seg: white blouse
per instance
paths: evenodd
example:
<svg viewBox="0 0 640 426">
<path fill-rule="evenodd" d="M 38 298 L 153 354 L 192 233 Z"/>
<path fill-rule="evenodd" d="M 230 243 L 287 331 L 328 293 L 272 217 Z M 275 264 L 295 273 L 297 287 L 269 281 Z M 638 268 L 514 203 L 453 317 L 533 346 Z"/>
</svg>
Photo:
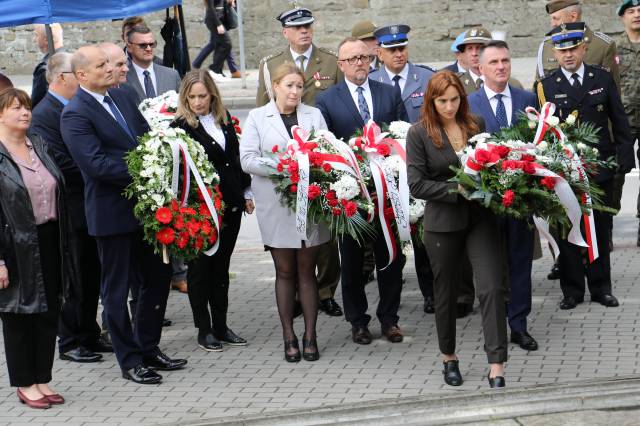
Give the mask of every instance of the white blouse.
<svg viewBox="0 0 640 426">
<path fill-rule="evenodd" d="M 224 151 L 226 147 L 226 142 L 224 134 L 222 130 L 217 123 L 212 113 L 205 116 L 199 116 L 200 122 L 206 132 L 221 146 Z"/>
</svg>

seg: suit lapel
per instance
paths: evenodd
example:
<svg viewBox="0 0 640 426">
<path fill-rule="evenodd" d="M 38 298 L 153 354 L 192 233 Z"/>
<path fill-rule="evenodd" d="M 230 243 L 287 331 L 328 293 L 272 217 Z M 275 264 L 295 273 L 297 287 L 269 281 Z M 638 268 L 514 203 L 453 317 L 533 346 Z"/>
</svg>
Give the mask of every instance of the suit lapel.
<svg viewBox="0 0 640 426">
<path fill-rule="evenodd" d="M 565 93 L 571 98 L 578 102 L 579 102 L 580 98 L 580 93 L 573 87 L 571 83 L 560 69 L 559 76 L 556 78 L 556 82 L 559 88 L 559 93 Z"/>
<path fill-rule="evenodd" d="M 271 101 L 268 105 L 266 113 L 266 117 L 268 122 L 270 126 L 274 128 L 284 139 L 289 140 L 290 138 L 286 128 L 275 103 L 275 101 Z"/>
<path fill-rule="evenodd" d="M 369 81 L 369 85 L 371 93 L 373 106 L 373 111 L 371 115 L 375 122 L 380 124 L 384 121 L 381 118 L 382 112 L 381 108 L 382 96 L 378 93 L 378 89 L 375 84 L 371 84 L 371 81 Z"/>
<path fill-rule="evenodd" d="M 126 137 L 129 141 L 133 141 L 131 135 L 123 129 L 113 116 L 109 113 L 106 110 L 95 98 L 80 88 L 76 96 L 80 96 L 82 101 L 96 114 L 97 114 L 101 121 L 105 123 L 109 123 L 114 130 L 121 133 L 122 135 L 126 135 Z M 124 114 L 122 113 L 122 109 L 117 104 L 115 100 L 113 100 L 115 105 L 117 106 L 124 118 Z M 133 132 L 130 125 L 129 126 L 130 130 Z"/>
<path fill-rule="evenodd" d="M 404 89 L 402 93 L 402 100 L 405 101 L 410 97 L 410 95 L 420 88 L 420 80 L 417 73 L 413 71 L 416 70 L 415 69 L 413 64 L 409 64 L 407 79 Z"/>
<path fill-rule="evenodd" d="M 596 82 L 594 75 L 589 66 L 585 65 L 585 68 L 583 78 L 582 87 L 579 98 L 578 97 L 579 102 L 583 102 L 582 101 L 593 87 Z"/>
<path fill-rule="evenodd" d="M 491 117 L 490 119 L 493 125 L 491 127 L 496 129 L 500 129 L 500 124 L 499 124 L 491 106 L 490 102 L 484 89 L 479 89 L 480 95 L 481 109 L 487 112 L 487 116 Z M 512 107 L 513 105 L 513 98 L 512 99 Z M 513 92 L 512 95 L 513 96 Z"/>
<path fill-rule="evenodd" d="M 141 85 L 135 70 L 132 63 L 129 70 L 127 74 L 127 79 L 128 83 L 132 86 L 137 93 L 141 100 L 143 100 L 146 98 L 146 94 L 143 89 Z"/>
<path fill-rule="evenodd" d="M 360 127 L 364 127 L 364 122 L 356 105 L 355 104 L 348 87 L 346 83 L 343 81 L 337 86 L 337 90 L 339 97 L 344 104 L 347 109 L 353 116 L 355 120 L 356 120 Z M 374 113 L 376 109 L 374 106 Z"/>
<path fill-rule="evenodd" d="M 300 126 L 307 131 L 310 132 L 313 130 L 319 130 L 317 129 L 313 129 L 313 123 L 311 111 L 303 106 L 299 106 L 297 110 L 297 119 L 299 126 Z"/>
<path fill-rule="evenodd" d="M 214 150 L 220 155 L 224 156 L 225 152 L 219 142 L 212 137 L 204 128 L 199 119 L 198 122 L 198 126 L 194 130 L 198 135 L 200 140 L 206 140 L 212 145 Z M 225 144 L 225 148 L 226 146 L 229 144 Z"/>
</svg>

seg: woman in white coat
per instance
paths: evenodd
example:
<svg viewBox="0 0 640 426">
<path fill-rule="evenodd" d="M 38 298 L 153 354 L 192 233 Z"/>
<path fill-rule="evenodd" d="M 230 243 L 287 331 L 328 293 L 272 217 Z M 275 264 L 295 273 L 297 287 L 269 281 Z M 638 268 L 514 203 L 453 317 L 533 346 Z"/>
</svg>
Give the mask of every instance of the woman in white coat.
<svg viewBox="0 0 640 426">
<path fill-rule="evenodd" d="M 274 146 L 283 151 L 291 137 L 291 129 L 295 124 L 308 131 L 326 129 L 326 124 L 319 110 L 301 103 L 304 84 L 304 75 L 293 63 L 287 62 L 278 67 L 272 75 L 273 100 L 264 106 L 251 111 L 244 126 L 240 148 L 241 165 L 244 171 L 253 175 L 251 187 L 254 195 L 258 222 L 265 248 L 271 252 L 276 271 L 276 299 L 283 330 L 285 359 L 289 362 L 299 362 L 301 357 L 311 362 L 319 358 L 315 329 L 318 309 L 318 297 L 315 270 L 319 246 L 331 239 L 328 230 L 323 226 L 308 224 L 306 239 L 301 239 L 296 230 L 294 213 L 282 204 L 269 175 L 275 172 L 274 167 L 277 163 L 272 152 Z M 305 326 L 302 355 L 293 327 L 293 318 L 296 290 L 296 285 L 303 313 Z"/>
</svg>

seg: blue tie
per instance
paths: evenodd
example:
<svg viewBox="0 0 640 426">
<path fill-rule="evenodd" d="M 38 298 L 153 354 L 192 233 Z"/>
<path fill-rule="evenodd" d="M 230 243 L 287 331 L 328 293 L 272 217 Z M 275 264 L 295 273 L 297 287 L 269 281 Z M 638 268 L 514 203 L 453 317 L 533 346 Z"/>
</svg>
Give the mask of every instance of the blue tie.
<svg viewBox="0 0 640 426">
<path fill-rule="evenodd" d="M 399 82 L 401 78 L 401 76 L 399 75 L 395 75 L 392 80 L 393 80 L 394 83 L 394 87 L 400 98 L 402 98 L 401 90 Z"/>
<path fill-rule="evenodd" d="M 369 109 L 367 103 L 363 94 L 364 90 L 362 86 L 357 88 L 358 96 L 358 106 L 360 114 L 362 118 L 365 123 L 369 121 L 371 117 Z"/>
<path fill-rule="evenodd" d="M 144 77 L 144 82 L 146 97 L 149 98 L 154 98 L 156 97 L 156 93 L 153 84 L 151 80 L 150 74 L 148 70 L 143 71 Z"/>
<path fill-rule="evenodd" d="M 502 99 L 505 96 L 502 94 L 496 94 L 495 97 L 497 99 L 496 118 L 500 128 L 505 128 L 509 127 L 506 110 L 504 103 Z"/>
<path fill-rule="evenodd" d="M 107 103 L 114 117 L 118 123 L 134 140 L 136 139 L 131 131 L 124 118 L 120 112 L 111 98 L 107 94 L 104 98 L 103 102 Z"/>
</svg>

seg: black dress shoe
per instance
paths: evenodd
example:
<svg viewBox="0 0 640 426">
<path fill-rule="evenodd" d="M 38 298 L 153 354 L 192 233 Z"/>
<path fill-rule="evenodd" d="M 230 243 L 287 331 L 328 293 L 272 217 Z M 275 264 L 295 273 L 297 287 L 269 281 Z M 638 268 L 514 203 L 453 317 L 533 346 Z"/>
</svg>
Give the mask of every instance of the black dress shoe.
<svg viewBox="0 0 640 426">
<path fill-rule="evenodd" d="M 435 313 L 434 301 L 433 297 L 428 297 L 424 299 L 424 304 L 423 309 L 425 313 L 427 313 L 431 314 Z"/>
<path fill-rule="evenodd" d="M 102 355 L 91 351 L 81 346 L 80 346 L 72 350 L 62 353 L 60 353 L 59 358 L 63 360 L 81 363 L 91 363 L 98 362 L 102 360 Z"/>
<path fill-rule="evenodd" d="M 597 295 L 592 295 L 591 297 L 591 301 L 600 303 L 602 305 L 606 307 L 618 307 L 619 305 L 617 298 L 610 294 L 606 293 L 605 294 Z"/>
<path fill-rule="evenodd" d="M 322 300 L 319 303 L 319 310 L 325 313 L 330 316 L 342 316 L 343 312 L 341 308 L 337 303 L 333 297 L 328 299 Z"/>
<path fill-rule="evenodd" d="M 162 326 L 164 327 L 168 327 L 172 325 L 172 321 L 168 319 L 164 318 L 166 319 L 163 319 Z"/>
<path fill-rule="evenodd" d="M 161 382 L 162 376 L 154 371 L 141 364 L 129 370 L 123 370 L 122 373 L 123 378 L 134 382 L 140 384 L 157 384 Z"/>
<path fill-rule="evenodd" d="M 443 371 L 444 379 L 445 383 L 451 386 L 460 386 L 463 382 L 461 374 L 459 370 L 459 360 L 452 360 L 443 362 Z"/>
<path fill-rule="evenodd" d="M 146 367 L 153 370 L 170 371 L 177 370 L 183 368 L 187 363 L 187 359 L 172 359 L 163 353 L 159 351 L 156 355 L 143 357 L 143 362 Z"/>
<path fill-rule="evenodd" d="M 199 333 L 197 338 L 198 346 L 206 351 L 213 352 L 219 352 L 223 351 L 223 347 L 221 342 L 215 338 L 211 332 L 207 332 L 203 333 Z"/>
<path fill-rule="evenodd" d="M 519 345 L 523 350 L 530 351 L 534 351 L 538 349 L 538 345 L 535 339 L 526 331 L 522 332 L 512 331 L 511 336 L 511 342 Z"/>
<path fill-rule="evenodd" d="M 559 266 L 558 264 L 554 264 L 551 270 L 547 276 L 547 279 L 550 280 L 556 280 L 560 278 L 560 273 Z"/>
<path fill-rule="evenodd" d="M 370 332 L 366 326 L 353 326 L 352 329 L 352 338 L 353 342 L 358 344 L 365 345 L 370 344 L 372 340 L 372 336 Z"/>
<path fill-rule="evenodd" d="M 583 299 L 579 299 L 572 297 L 564 297 L 560 303 L 559 308 L 562 310 L 567 310 L 574 309 L 578 304 L 583 303 Z"/>
<path fill-rule="evenodd" d="M 301 361 L 301 354 L 299 349 L 298 340 L 294 335 L 294 338 L 290 340 L 284 340 L 284 356 L 286 361 L 291 363 L 295 363 Z M 296 351 L 292 353 L 289 352 L 293 349 Z"/>
<path fill-rule="evenodd" d="M 457 318 L 463 318 L 469 315 L 473 312 L 473 306 L 472 304 L 464 303 L 457 303 L 457 309 L 456 314 Z"/>
<path fill-rule="evenodd" d="M 101 334 L 95 341 L 91 343 L 86 345 L 86 348 L 93 352 L 97 352 L 110 353 L 114 352 L 112 344 Z"/>
<path fill-rule="evenodd" d="M 224 334 L 216 336 L 219 341 L 225 344 L 232 346 L 247 346 L 247 341 L 234 333 L 233 331 L 227 328 Z"/>
<path fill-rule="evenodd" d="M 487 376 L 490 388 L 500 388 L 505 387 L 505 378 L 502 376 L 497 376 L 494 378 L 489 377 L 489 375 Z"/>
<path fill-rule="evenodd" d="M 302 357 L 307 361 L 314 361 L 318 360 L 320 356 L 315 335 L 312 339 L 306 339 L 306 333 L 303 337 L 303 346 Z"/>
</svg>

